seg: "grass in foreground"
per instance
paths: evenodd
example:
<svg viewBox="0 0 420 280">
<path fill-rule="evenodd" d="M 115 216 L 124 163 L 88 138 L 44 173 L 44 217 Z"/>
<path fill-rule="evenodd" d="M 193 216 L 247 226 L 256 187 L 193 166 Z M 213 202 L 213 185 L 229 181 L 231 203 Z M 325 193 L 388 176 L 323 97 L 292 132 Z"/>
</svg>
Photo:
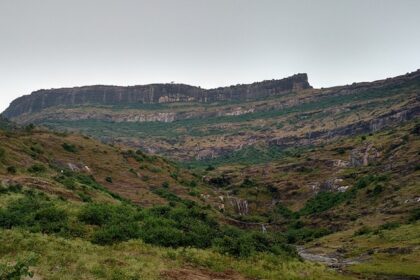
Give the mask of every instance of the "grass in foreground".
<svg viewBox="0 0 420 280">
<path fill-rule="evenodd" d="M 235 270 L 247 277 L 267 279 L 351 279 L 339 275 L 320 265 L 304 262 L 294 259 L 290 259 L 262 253 L 250 258 L 240 259 L 220 254 L 215 251 L 186 248 L 175 249 L 158 247 L 145 244 L 141 241 L 129 241 L 109 246 L 96 245 L 81 239 L 66 239 L 59 237 L 37 233 L 30 233 L 23 230 L 15 229 L 11 230 L 0 230 L 0 263 L 14 262 L 17 258 L 25 258 L 29 255 L 33 255 L 36 263 L 29 269 L 42 279 L 161 279 L 162 272 L 169 270 L 187 266 L 206 268 L 212 271 L 218 271 Z"/>
</svg>

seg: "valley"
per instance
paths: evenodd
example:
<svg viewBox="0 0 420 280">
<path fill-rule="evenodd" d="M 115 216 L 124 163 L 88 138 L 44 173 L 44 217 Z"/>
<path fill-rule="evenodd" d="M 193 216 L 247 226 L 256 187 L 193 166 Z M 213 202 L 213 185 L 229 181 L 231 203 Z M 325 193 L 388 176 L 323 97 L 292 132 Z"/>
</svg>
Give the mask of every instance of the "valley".
<svg viewBox="0 0 420 280">
<path fill-rule="evenodd" d="M 158 84 L 129 87 L 95 86 L 35 91 L 12 102 L 0 121 L 0 271 L 29 270 L 36 279 L 418 279 L 420 275 L 420 121 L 420 70 L 400 76 L 377 81 L 319 89 L 311 88 L 306 74 L 298 74 L 288 78 L 208 90 L 180 84 Z"/>
</svg>

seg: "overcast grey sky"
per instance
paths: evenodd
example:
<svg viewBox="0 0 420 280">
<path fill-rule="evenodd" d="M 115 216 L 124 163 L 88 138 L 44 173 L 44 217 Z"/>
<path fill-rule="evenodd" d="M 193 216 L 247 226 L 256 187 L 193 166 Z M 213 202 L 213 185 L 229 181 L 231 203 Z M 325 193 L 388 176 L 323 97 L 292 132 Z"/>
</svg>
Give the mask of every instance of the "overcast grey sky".
<svg viewBox="0 0 420 280">
<path fill-rule="evenodd" d="M 322 87 L 349 83 L 356 81 L 367 81 L 406 73 L 420 68 L 420 0 L 414 0 L 271 0 L 132 0 L 0 0 L 0 111 L 6 108 L 13 99 L 41 88 L 47 88 L 96 84 L 130 85 L 172 81 L 198 85 L 206 88 L 283 77 L 299 72 L 308 72 L 311 85 Z"/>
</svg>

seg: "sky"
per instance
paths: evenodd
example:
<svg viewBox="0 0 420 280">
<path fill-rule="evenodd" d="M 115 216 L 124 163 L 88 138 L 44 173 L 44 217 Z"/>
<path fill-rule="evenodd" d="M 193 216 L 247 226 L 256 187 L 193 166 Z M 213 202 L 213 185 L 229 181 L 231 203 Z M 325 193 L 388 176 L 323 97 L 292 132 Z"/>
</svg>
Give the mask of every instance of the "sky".
<svg viewBox="0 0 420 280">
<path fill-rule="evenodd" d="M 4 110 L 13 99 L 39 89 L 101 84 L 114 85 L 131 85 L 164 82 L 184 83 L 209 88 L 285 77 L 298 73 L 308 73 L 310 83 L 315 87 L 325 87 L 361 81 L 370 81 L 412 72 L 420 68 L 420 0 L 412 0 L 136 0 L 0 0 L 0 112 Z"/>
</svg>

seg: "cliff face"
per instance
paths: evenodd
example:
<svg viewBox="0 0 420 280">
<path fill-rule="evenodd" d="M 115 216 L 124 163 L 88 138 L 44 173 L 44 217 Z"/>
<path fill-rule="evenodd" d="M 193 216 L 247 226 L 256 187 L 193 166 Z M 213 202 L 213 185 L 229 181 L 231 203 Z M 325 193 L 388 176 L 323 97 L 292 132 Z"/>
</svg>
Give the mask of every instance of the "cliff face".
<svg viewBox="0 0 420 280">
<path fill-rule="evenodd" d="M 41 124 L 57 130 L 78 131 L 96 137 L 106 142 L 115 142 L 182 160 L 205 160 L 233 154 L 247 153 L 250 147 L 260 146 L 283 149 L 325 143 L 340 137 L 351 135 L 374 133 L 378 130 L 418 118 L 420 114 L 420 70 L 405 75 L 372 82 L 367 82 L 322 89 L 311 89 L 306 74 L 300 74 L 284 79 L 207 90 L 192 86 L 177 84 L 157 84 L 128 87 L 106 86 L 93 86 L 47 90 L 41 90 L 15 100 L 3 115 L 20 124 Z"/>
<path fill-rule="evenodd" d="M 250 84 L 233 86 L 207 90 L 192 86 L 181 84 L 155 84 L 140 86 L 123 87 L 117 86 L 90 86 L 71 88 L 66 88 L 36 91 L 29 95 L 21 97 L 13 101 L 3 114 L 6 117 L 13 118 L 26 113 L 35 113 L 47 108 L 61 105 L 68 106 L 92 104 L 99 105 L 117 105 L 142 104 L 172 103 L 175 102 L 196 102 L 205 103 L 219 101 L 242 101 L 258 99 L 304 89 L 311 88 L 308 82 L 307 74 L 298 74 L 281 80 L 271 80 Z"/>
</svg>

